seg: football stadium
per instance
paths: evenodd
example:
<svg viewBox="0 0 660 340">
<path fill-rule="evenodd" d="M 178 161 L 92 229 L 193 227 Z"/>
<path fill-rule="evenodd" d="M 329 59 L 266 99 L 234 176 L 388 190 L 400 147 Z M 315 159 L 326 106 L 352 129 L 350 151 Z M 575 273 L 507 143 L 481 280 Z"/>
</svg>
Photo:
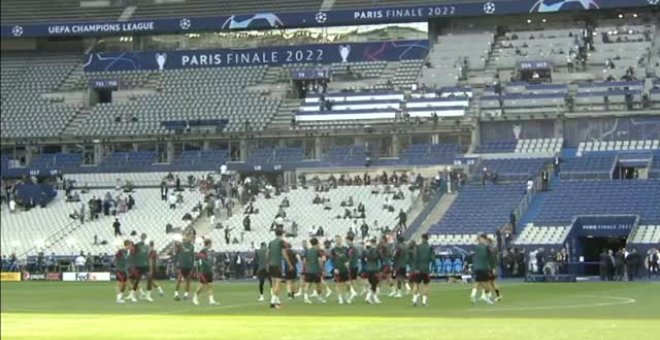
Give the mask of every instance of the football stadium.
<svg viewBox="0 0 660 340">
<path fill-rule="evenodd" d="M 1 0 L 0 270 L 1 339 L 468 339 L 657 339 L 660 327 L 660 0 Z"/>
</svg>

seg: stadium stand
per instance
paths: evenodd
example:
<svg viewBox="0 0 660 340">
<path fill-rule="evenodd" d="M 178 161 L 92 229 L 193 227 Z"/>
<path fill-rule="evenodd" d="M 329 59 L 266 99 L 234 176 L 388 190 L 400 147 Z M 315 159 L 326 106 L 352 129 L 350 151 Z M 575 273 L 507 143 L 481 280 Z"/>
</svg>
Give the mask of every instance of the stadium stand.
<svg viewBox="0 0 660 340">
<path fill-rule="evenodd" d="M 520 184 L 482 185 L 470 185 L 463 187 L 458 196 L 441 221 L 433 225 L 429 232 L 433 234 L 476 234 L 482 232 L 491 233 L 503 226 L 509 221 L 509 213 L 518 207 L 525 193 L 525 186 Z"/>
<path fill-rule="evenodd" d="M 614 181 L 566 181 L 562 180 L 549 195 L 538 216 L 533 222 L 538 226 L 546 226 L 567 225 L 571 223 L 574 217 L 581 215 L 592 215 L 603 214 L 607 215 L 622 214 L 640 215 L 642 224 L 653 224 L 660 221 L 660 185 L 657 181 L 632 180 Z"/>
<path fill-rule="evenodd" d="M 629 237 L 629 242 L 636 244 L 656 244 L 660 243 L 660 225 L 641 225 L 636 228 L 637 229 L 632 231 Z"/>
<path fill-rule="evenodd" d="M 490 172 L 498 174 L 498 179 L 508 181 L 523 181 L 538 175 L 546 160 L 541 158 L 534 158 L 530 159 L 487 159 L 482 161 L 481 166 Z"/>
<path fill-rule="evenodd" d="M 564 243 L 570 231 L 570 227 L 566 226 L 527 226 L 518 237 L 515 241 L 515 245 L 560 245 Z"/>
<path fill-rule="evenodd" d="M 611 151 L 634 150 L 656 150 L 660 149 L 660 140 L 620 140 L 618 141 L 604 141 L 582 142 L 578 145 L 576 156 L 580 156 L 585 153 L 603 151 Z"/>
<path fill-rule="evenodd" d="M 292 231 L 291 226 L 293 222 L 300 227 L 293 236 L 286 239 L 297 248 L 303 241 L 309 237 L 310 227 L 323 227 L 325 238 L 331 238 L 337 235 L 346 235 L 350 227 L 355 234 L 359 234 L 358 228 L 364 219 L 370 226 L 369 236 L 379 236 L 379 230 L 374 228 L 373 221 L 378 221 L 378 228 L 387 228 L 394 230 L 397 213 L 401 210 L 408 211 L 420 192 L 405 190 L 404 199 L 398 200 L 392 199 L 392 194 L 385 194 L 383 185 L 378 185 L 379 194 L 372 194 L 373 186 L 342 186 L 325 193 L 316 193 L 313 188 L 305 189 L 300 188 L 269 199 L 259 195 L 253 204 L 254 208 L 258 210 L 258 214 L 250 214 L 252 230 L 248 232 L 243 231 L 242 224 L 246 215 L 244 209 L 240 209 L 221 225 L 234 229 L 232 234 L 241 241 L 237 244 L 225 244 L 223 229 L 214 229 L 211 235 L 221 251 L 247 251 L 253 245 L 257 245 L 261 242 L 266 242 L 273 236 L 270 231 L 284 196 L 290 200 L 290 207 L 285 209 L 286 215 L 284 219 L 285 230 Z M 346 209 L 353 213 L 359 203 L 363 204 L 365 208 L 365 218 L 344 218 Z M 325 204 L 311 204 L 316 195 L 329 200 L 329 210 Z M 354 203 L 353 207 L 342 207 L 340 203 L 347 201 L 351 196 Z M 391 211 L 383 209 L 386 204 L 395 208 Z"/>
<path fill-rule="evenodd" d="M 75 21 L 77 22 L 95 20 L 117 20 L 124 9 L 123 7 L 81 7 L 79 0 L 4 0 L 0 8 L 2 13 L 1 17 L 3 25 L 18 23 L 23 24 L 27 23 L 56 22 L 66 22 Z"/>
<path fill-rule="evenodd" d="M 261 13 L 280 12 L 315 11 L 319 9 L 322 1 L 318 0 L 306 1 L 295 0 L 273 1 L 265 1 L 255 0 L 234 2 L 230 1 L 218 3 L 217 1 L 209 0 L 188 0 L 182 3 L 141 3 L 137 6 L 137 10 L 132 17 L 136 19 L 144 19 L 165 18 L 183 16 L 202 16 L 225 15 L 254 14 L 257 7 Z"/>
<path fill-rule="evenodd" d="M 562 179 L 610 179 L 614 169 L 616 154 L 594 154 L 586 156 L 566 159 L 564 163 L 561 166 L 561 171 L 560 175 Z"/>
</svg>

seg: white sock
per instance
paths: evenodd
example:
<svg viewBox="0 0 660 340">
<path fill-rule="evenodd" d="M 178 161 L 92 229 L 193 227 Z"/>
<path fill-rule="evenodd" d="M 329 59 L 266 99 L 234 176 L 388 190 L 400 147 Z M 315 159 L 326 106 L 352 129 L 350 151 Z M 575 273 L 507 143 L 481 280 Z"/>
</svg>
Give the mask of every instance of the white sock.
<svg viewBox="0 0 660 340">
<path fill-rule="evenodd" d="M 209 303 L 212 304 L 216 303 L 214 299 L 214 297 L 215 296 L 211 295 L 209 297 Z"/>
<path fill-rule="evenodd" d="M 339 303 L 343 303 L 343 298 L 341 294 L 338 294 L 338 299 Z"/>
<path fill-rule="evenodd" d="M 179 296 L 179 292 L 177 291 L 175 291 L 174 294 L 175 297 L 178 297 Z"/>
<path fill-rule="evenodd" d="M 139 290 L 141 295 L 144 295 L 145 293 L 145 292 L 140 286 Z"/>
<path fill-rule="evenodd" d="M 184 297 L 188 297 L 189 293 L 187 291 L 185 292 L 184 293 Z"/>
<path fill-rule="evenodd" d="M 422 302 L 423 304 L 427 304 L 428 302 L 428 297 L 424 295 L 423 297 L 422 295 Z"/>
<path fill-rule="evenodd" d="M 354 288 L 351 286 L 350 289 L 350 293 L 353 295 L 357 295 L 357 294 Z"/>
<path fill-rule="evenodd" d="M 271 299 L 270 302 L 271 304 L 275 304 L 276 302 L 275 296 L 273 295 L 271 295 Z"/>
<path fill-rule="evenodd" d="M 147 298 L 148 297 L 151 297 L 151 290 L 148 290 L 146 293 Z"/>
<path fill-rule="evenodd" d="M 163 292 L 163 290 L 161 286 L 158 286 L 157 288 L 160 294 L 164 293 Z"/>
<path fill-rule="evenodd" d="M 413 297 L 413 303 L 417 303 L 419 298 L 419 294 L 414 294 Z"/>
<path fill-rule="evenodd" d="M 123 296 L 123 294 L 121 293 L 117 293 L 116 298 L 118 300 L 122 300 Z"/>
<path fill-rule="evenodd" d="M 474 298 L 472 299 L 476 298 L 477 294 L 477 289 L 475 288 L 473 288 L 471 292 L 471 298 Z"/>
<path fill-rule="evenodd" d="M 308 293 L 306 291 L 304 294 L 304 299 L 307 300 L 309 299 Z"/>
</svg>

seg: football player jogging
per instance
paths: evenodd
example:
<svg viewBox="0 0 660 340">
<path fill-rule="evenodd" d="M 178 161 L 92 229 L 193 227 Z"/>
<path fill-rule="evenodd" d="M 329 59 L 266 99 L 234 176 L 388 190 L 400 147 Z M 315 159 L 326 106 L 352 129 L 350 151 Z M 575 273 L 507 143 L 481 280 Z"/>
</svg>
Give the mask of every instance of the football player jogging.
<svg viewBox="0 0 660 340">
<path fill-rule="evenodd" d="M 290 243 L 286 243 L 286 257 L 289 259 L 285 262 L 286 266 L 285 271 L 285 275 L 287 290 L 287 295 L 289 299 L 293 299 L 295 295 L 296 289 L 296 282 L 298 278 L 297 266 L 299 258 L 299 255 L 294 252 Z M 290 262 L 291 266 L 288 265 Z"/>
<path fill-rule="evenodd" d="M 397 242 L 394 257 L 394 266 L 396 278 L 396 285 L 397 289 L 395 297 L 400 299 L 402 296 L 402 292 L 403 286 L 406 280 L 407 275 L 406 270 L 408 263 L 408 249 L 405 244 L 403 236 L 397 236 Z"/>
<path fill-rule="evenodd" d="M 271 295 L 270 308 L 281 308 L 281 302 L 279 298 L 279 295 L 281 291 L 281 285 L 283 277 L 282 272 L 282 261 L 286 259 L 288 267 L 292 267 L 291 263 L 288 263 L 288 257 L 286 253 L 285 241 L 282 239 L 283 231 L 279 229 L 275 231 L 276 238 L 269 242 L 267 256 L 268 254 L 269 274 L 273 281 L 273 285 Z"/>
<path fill-rule="evenodd" d="M 482 234 L 477 237 L 478 244 L 475 247 L 473 259 L 473 269 L 475 282 L 470 296 L 473 304 L 477 302 L 477 294 L 480 289 L 483 293 L 480 299 L 487 304 L 494 304 L 487 296 L 490 289 L 488 282 L 491 271 L 491 261 L 489 248 L 487 242 L 486 235 Z"/>
<path fill-rule="evenodd" d="M 212 283 L 213 281 L 213 273 L 210 255 L 210 249 L 212 246 L 212 242 L 209 238 L 204 241 L 204 247 L 197 255 L 198 269 L 198 273 L 200 285 L 193 296 L 192 301 L 193 305 L 199 305 L 198 296 L 205 291 L 208 292 L 209 300 L 209 305 L 218 305 L 214 298 Z"/>
<path fill-rule="evenodd" d="M 381 303 L 377 295 L 377 290 L 379 282 L 379 276 L 381 267 L 380 264 L 380 255 L 377 248 L 377 242 L 375 238 L 366 245 L 366 249 L 364 255 L 366 262 L 366 267 L 367 279 L 369 283 L 370 287 L 369 291 L 367 295 L 366 301 L 371 304 L 379 304 Z"/>
<path fill-rule="evenodd" d="M 115 255 L 114 260 L 115 270 L 115 274 L 117 281 L 116 302 L 121 304 L 125 302 L 123 298 L 123 295 L 125 291 L 127 278 L 128 274 L 128 266 L 129 250 L 132 246 L 131 241 L 125 240 L 123 244 L 124 247 L 118 250 Z"/>
<path fill-rule="evenodd" d="M 324 303 L 326 302 L 322 294 L 322 287 L 321 282 L 322 268 L 324 268 L 324 257 L 323 252 L 320 248 L 318 240 L 319 239 L 313 238 L 310 241 L 310 246 L 306 251 L 304 258 L 305 258 L 305 286 L 303 290 L 304 294 L 304 303 L 309 304 L 313 303 L 309 299 L 308 292 L 311 285 L 314 284 L 317 298 L 319 302 Z"/>
<path fill-rule="evenodd" d="M 490 257 L 491 271 L 489 275 L 489 282 L 488 282 L 490 290 L 490 294 L 488 298 L 496 302 L 500 301 L 502 298 L 499 287 L 495 281 L 497 278 L 497 269 L 499 268 L 498 263 L 498 256 L 497 249 L 494 245 L 493 239 L 489 238 L 487 240 L 489 245 Z M 496 296 L 494 300 L 492 298 L 492 293 L 494 292 Z"/>
<path fill-rule="evenodd" d="M 424 306 L 428 306 L 429 293 L 430 289 L 429 282 L 430 284 L 430 267 L 434 259 L 434 253 L 428 242 L 428 235 L 423 233 L 421 243 L 416 248 L 414 261 L 415 265 L 415 269 L 413 293 L 413 306 L 417 305 L 420 295 L 422 296 L 422 303 Z"/>
<path fill-rule="evenodd" d="M 335 246 L 331 251 L 333 269 L 333 273 L 336 285 L 336 290 L 339 304 L 344 304 L 344 298 L 348 304 L 352 303 L 350 291 L 347 288 L 350 280 L 348 248 L 342 245 L 342 240 L 341 236 L 336 236 L 335 241 Z M 346 292 L 346 296 L 342 295 Z"/>
<path fill-rule="evenodd" d="M 302 251 L 301 255 L 302 267 L 300 278 L 300 282 L 297 293 L 293 295 L 295 296 L 293 297 L 298 297 L 302 296 L 303 292 L 303 288 L 305 285 L 305 272 L 306 274 L 304 256 L 306 252 L 308 246 L 306 240 L 302 240 Z"/>
<path fill-rule="evenodd" d="M 414 285 L 415 277 L 414 275 L 415 265 L 416 248 L 417 246 L 414 240 L 411 240 L 408 245 L 407 250 L 408 257 L 407 266 L 410 270 L 408 277 L 408 282 L 406 282 L 406 294 L 409 294 L 412 290 L 412 286 Z"/>
<path fill-rule="evenodd" d="M 257 277 L 259 281 L 259 296 L 258 301 L 264 301 L 264 284 L 267 279 L 272 290 L 272 282 L 270 277 L 268 273 L 267 248 L 265 242 L 262 242 L 259 249 L 255 250 L 255 265 L 257 269 Z"/>
<path fill-rule="evenodd" d="M 140 241 L 132 246 L 131 253 L 131 262 L 132 266 L 131 275 L 132 283 L 133 287 L 129 295 L 131 302 L 135 303 L 137 300 L 135 295 L 138 289 L 142 276 L 149 275 L 149 262 L 148 258 L 149 248 L 145 242 L 147 235 L 143 233 L 140 237 Z M 147 292 L 144 298 L 149 302 L 153 302 L 151 295 L 151 288 L 150 281 L 147 277 L 148 281 Z"/>
<path fill-rule="evenodd" d="M 378 250 L 380 254 L 381 264 L 381 281 L 387 284 L 390 288 L 390 292 L 387 297 L 393 297 L 396 295 L 396 291 L 394 287 L 394 281 L 392 277 L 392 251 L 391 244 L 389 244 L 386 236 L 383 236 L 378 246 Z"/>
<path fill-rule="evenodd" d="M 155 249 L 154 243 L 152 240 L 149 244 L 150 249 L 148 257 L 149 259 L 149 271 L 148 280 L 151 281 L 147 284 L 157 289 L 161 298 L 164 294 L 162 287 L 154 280 L 157 269 L 158 254 Z"/>
<path fill-rule="evenodd" d="M 349 266 L 349 280 L 348 284 L 350 289 L 350 293 L 349 300 L 351 301 L 358 295 L 355 289 L 358 282 L 359 268 L 359 250 L 354 244 L 354 238 L 349 236 L 346 239 L 348 252 Z"/>
<path fill-rule="evenodd" d="M 183 240 L 176 248 L 177 280 L 174 295 L 175 302 L 181 300 L 179 293 L 182 282 L 185 282 L 185 291 L 182 299 L 187 299 L 191 290 L 191 284 L 192 274 L 195 263 L 195 254 L 193 240 L 191 235 L 187 235 Z"/>
</svg>

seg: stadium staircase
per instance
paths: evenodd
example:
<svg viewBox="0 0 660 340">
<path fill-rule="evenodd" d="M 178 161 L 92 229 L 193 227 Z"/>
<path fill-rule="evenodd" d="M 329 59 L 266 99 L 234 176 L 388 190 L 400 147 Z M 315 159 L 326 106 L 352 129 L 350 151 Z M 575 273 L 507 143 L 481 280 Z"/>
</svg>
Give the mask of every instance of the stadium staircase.
<svg viewBox="0 0 660 340">
<path fill-rule="evenodd" d="M 439 202 L 443 194 L 441 191 L 432 196 L 429 202 L 425 204 L 420 197 L 411 208 L 411 212 L 416 212 L 416 214 L 409 225 L 408 229 L 405 231 L 404 236 L 408 239 L 414 235 L 431 212 Z"/>
<path fill-rule="evenodd" d="M 296 112 L 300 106 L 300 99 L 285 99 L 282 103 L 273 117 L 269 125 L 269 128 L 279 130 L 285 130 L 290 128 L 292 120 L 295 116 Z"/>
<path fill-rule="evenodd" d="M 428 232 L 432 225 L 442 220 L 442 219 L 451 206 L 458 195 L 456 194 L 442 194 L 436 204 L 429 204 L 429 206 L 433 207 L 431 211 L 427 214 L 426 218 L 422 221 L 419 227 L 412 235 L 412 239 L 418 239 L 423 234 Z"/>
<path fill-rule="evenodd" d="M 117 21 L 126 21 L 130 20 L 133 15 L 137 9 L 137 6 L 127 6 L 120 15 Z"/>
<path fill-rule="evenodd" d="M 285 69 L 284 69 L 280 67 L 269 67 L 266 71 L 261 82 L 263 84 L 275 84 L 280 83 Z"/>
<path fill-rule="evenodd" d="M 77 221 L 73 221 L 59 229 L 53 233 L 45 239 L 43 245 L 35 245 L 27 250 L 18 257 L 21 258 L 25 258 L 31 254 L 36 254 L 40 249 L 46 254 L 48 249 L 54 245 L 61 242 L 65 242 L 65 238 L 70 235 L 82 225 Z"/>
<path fill-rule="evenodd" d="M 550 194 L 549 192 L 538 191 L 534 195 L 531 202 L 523 216 L 519 220 L 517 224 L 517 234 L 521 233 L 528 223 L 530 223 L 536 219 L 540 213 L 548 198 Z M 560 181 L 559 177 L 555 177 L 551 170 L 552 169 L 546 169 L 549 174 L 549 180 L 548 189 L 552 191 Z"/>
<path fill-rule="evenodd" d="M 321 12 L 328 11 L 332 9 L 336 1 L 337 0 L 323 0 L 319 10 Z"/>
<path fill-rule="evenodd" d="M 92 110 L 88 108 L 84 109 L 80 109 L 72 119 L 67 123 L 66 127 L 62 130 L 61 135 L 66 136 L 73 136 L 88 119 L 91 114 Z"/>
</svg>

